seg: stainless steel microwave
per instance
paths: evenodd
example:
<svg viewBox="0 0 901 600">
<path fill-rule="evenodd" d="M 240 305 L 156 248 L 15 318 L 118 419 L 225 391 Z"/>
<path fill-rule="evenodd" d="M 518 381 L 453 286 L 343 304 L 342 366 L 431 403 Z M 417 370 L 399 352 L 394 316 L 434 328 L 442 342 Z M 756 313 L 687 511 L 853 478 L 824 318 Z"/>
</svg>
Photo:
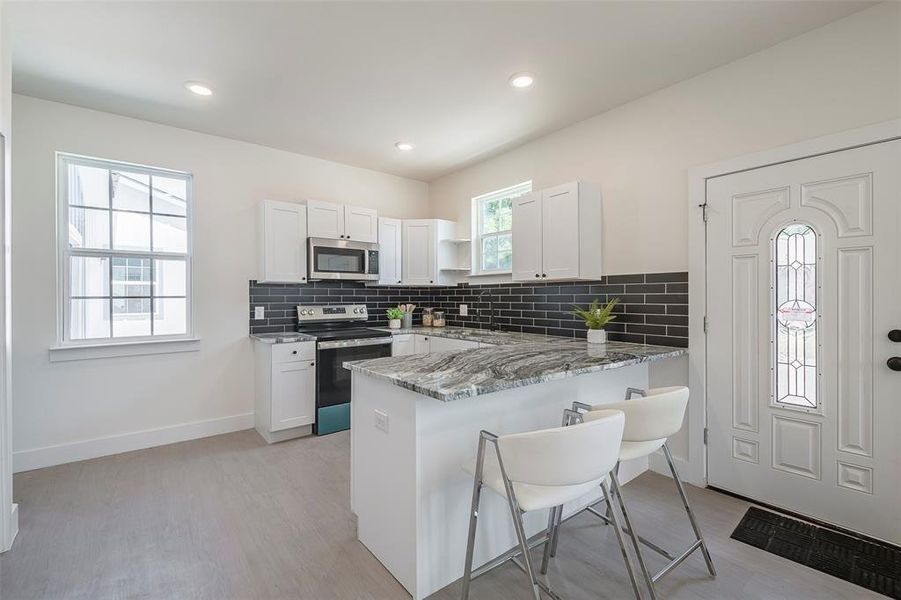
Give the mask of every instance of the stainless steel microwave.
<svg viewBox="0 0 901 600">
<path fill-rule="evenodd" d="M 379 247 L 377 243 L 373 243 L 310 237 L 308 241 L 308 280 L 338 279 L 345 280 L 379 280 Z"/>
</svg>

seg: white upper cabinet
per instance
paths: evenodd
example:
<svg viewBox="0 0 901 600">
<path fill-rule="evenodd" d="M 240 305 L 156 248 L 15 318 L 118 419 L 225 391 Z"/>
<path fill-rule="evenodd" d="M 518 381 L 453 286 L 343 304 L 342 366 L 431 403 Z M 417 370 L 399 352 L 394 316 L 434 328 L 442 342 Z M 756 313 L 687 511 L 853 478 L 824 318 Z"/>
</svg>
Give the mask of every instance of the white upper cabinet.
<svg viewBox="0 0 901 600">
<path fill-rule="evenodd" d="M 345 239 L 349 239 L 361 242 L 378 242 L 378 216 L 376 210 L 367 208 L 350 206 L 344 206 L 344 233 Z"/>
<path fill-rule="evenodd" d="M 529 194 L 516 199 L 513 208 L 513 270 L 512 277 L 513 281 L 596 279 L 602 276 L 602 206 L 600 189 L 584 182 L 573 182 Z"/>
<path fill-rule="evenodd" d="M 541 278 L 542 260 L 542 209 L 541 192 L 537 191 L 517 197 L 513 201 L 512 213 L 513 223 L 512 279 L 516 281 L 526 281 Z"/>
<path fill-rule="evenodd" d="M 402 281 L 404 285 L 453 285 L 457 283 L 458 270 L 453 268 L 444 268 L 440 265 L 449 265 L 457 262 L 458 246 L 454 241 L 456 230 L 456 222 L 438 219 L 419 219 L 402 221 Z"/>
<path fill-rule="evenodd" d="M 307 281 L 307 247 L 306 243 L 307 233 L 307 207 L 299 204 L 266 200 L 260 206 L 259 228 L 260 252 L 260 271 L 257 279 L 262 282 L 279 283 L 301 283 Z"/>
<path fill-rule="evenodd" d="M 373 209 L 343 205 L 326 201 L 310 200 L 308 204 L 308 229 L 310 237 L 315 237 L 335 239 L 349 239 L 362 242 L 378 242 L 378 220 L 377 211 Z"/>
<path fill-rule="evenodd" d="M 378 221 L 379 257 L 379 285 L 397 285 L 402 283 L 402 258 L 403 254 L 402 243 L 402 220 L 386 218 L 379 217 Z"/>
<path fill-rule="evenodd" d="M 307 202 L 308 210 L 308 236 L 315 237 L 337 239 L 343 239 L 344 233 L 344 206 L 339 204 L 328 202 L 315 200 L 311 200 Z"/>
<path fill-rule="evenodd" d="M 565 279 L 578 278 L 580 271 L 579 236 L 579 207 L 580 203 L 578 183 L 569 183 L 542 191 L 542 278 L 555 279 Z"/>
<path fill-rule="evenodd" d="M 407 285 L 427 285 L 434 284 L 437 278 L 436 241 L 436 225 L 435 220 L 404 220 L 402 236 L 402 263 L 402 282 Z"/>
</svg>

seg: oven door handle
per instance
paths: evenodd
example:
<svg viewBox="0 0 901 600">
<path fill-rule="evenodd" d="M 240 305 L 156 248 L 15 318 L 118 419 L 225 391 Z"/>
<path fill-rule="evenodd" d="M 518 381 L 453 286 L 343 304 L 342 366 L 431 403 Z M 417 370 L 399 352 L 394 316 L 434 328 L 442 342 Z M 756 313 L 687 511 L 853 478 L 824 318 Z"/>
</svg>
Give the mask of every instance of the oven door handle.
<svg viewBox="0 0 901 600">
<path fill-rule="evenodd" d="M 316 347 L 321 350 L 367 346 L 390 344 L 393 342 L 393 337 L 384 337 L 382 338 L 370 338 L 345 340 L 327 341 L 319 342 Z"/>
</svg>

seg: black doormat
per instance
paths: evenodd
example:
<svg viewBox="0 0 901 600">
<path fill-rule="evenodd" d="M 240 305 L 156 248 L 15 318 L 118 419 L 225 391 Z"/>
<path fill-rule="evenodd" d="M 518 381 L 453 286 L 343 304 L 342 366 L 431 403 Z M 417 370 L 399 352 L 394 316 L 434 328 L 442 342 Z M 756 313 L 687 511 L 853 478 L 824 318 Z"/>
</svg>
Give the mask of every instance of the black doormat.
<svg viewBox="0 0 901 600">
<path fill-rule="evenodd" d="M 901 599 L 901 551 L 893 547 L 844 534 L 752 506 L 748 510 L 730 537 L 745 543 L 892 598 Z"/>
</svg>

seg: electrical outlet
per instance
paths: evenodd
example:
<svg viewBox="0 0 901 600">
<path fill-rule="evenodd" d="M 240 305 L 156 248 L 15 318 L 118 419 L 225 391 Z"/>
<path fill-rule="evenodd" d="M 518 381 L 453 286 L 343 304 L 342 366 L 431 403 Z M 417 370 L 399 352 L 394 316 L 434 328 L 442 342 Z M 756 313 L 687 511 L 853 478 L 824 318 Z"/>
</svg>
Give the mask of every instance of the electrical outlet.
<svg viewBox="0 0 901 600">
<path fill-rule="evenodd" d="M 256 306 L 254 309 L 254 320 L 261 320 L 265 319 L 265 306 Z"/>
<path fill-rule="evenodd" d="M 388 434 L 388 415 L 383 412 L 378 410 L 374 410 L 375 420 L 375 425 L 376 429 L 380 430 Z"/>
<path fill-rule="evenodd" d="M 468 316 L 468 305 L 466 304 L 462 304 L 460 305 L 459 306 L 459 315 L 462 316 Z"/>
</svg>

